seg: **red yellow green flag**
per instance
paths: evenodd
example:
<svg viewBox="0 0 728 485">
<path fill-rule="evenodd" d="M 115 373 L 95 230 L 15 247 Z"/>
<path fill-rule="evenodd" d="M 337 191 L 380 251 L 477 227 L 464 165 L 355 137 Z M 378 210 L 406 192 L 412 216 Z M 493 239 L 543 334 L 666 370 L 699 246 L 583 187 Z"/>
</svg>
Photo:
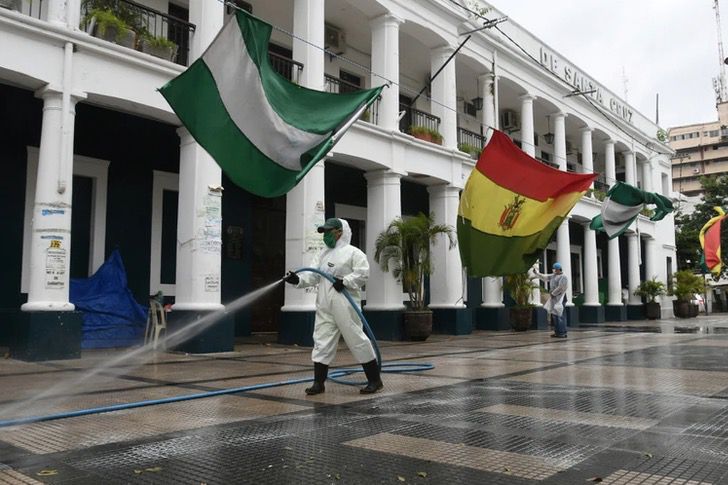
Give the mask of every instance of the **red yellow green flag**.
<svg viewBox="0 0 728 485">
<path fill-rule="evenodd" d="M 704 225 L 699 234 L 700 243 L 704 253 L 705 264 L 709 271 L 716 274 L 720 274 L 722 269 L 721 250 L 720 236 L 721 228 L 721 221 L 727 216 L 721 207 L 714 207 L 714 209 L 719 215 L 712 218 Z"/>
<path fill-rule="evenodd" d="M 525 272 L 531 267 L 564 219 L 596 178 L 597 174 L 578 174 L 561 171 L 541 163 L 523 152 L 502 132 L 495 130 L 489 142 L 482 152 L 478 161 L 467 182 L 460 201 L 457 231 L 462 261 L 470 277 L 499 276 Z"/>
</svg>

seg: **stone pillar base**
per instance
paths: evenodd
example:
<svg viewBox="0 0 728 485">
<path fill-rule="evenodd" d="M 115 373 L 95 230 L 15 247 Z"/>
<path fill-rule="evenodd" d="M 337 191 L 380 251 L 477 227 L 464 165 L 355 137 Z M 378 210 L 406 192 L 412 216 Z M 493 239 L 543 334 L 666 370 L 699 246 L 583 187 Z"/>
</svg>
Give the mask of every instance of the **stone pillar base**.
<svg viewBox="0 0 728 485">
<path fill-rule="evenodd" d="M 297 311 L 295 312 L 281 312 L 279 322 L 278 343 L 285 345 L 297 345 L 307 347 L 313 347 L 313 334 L 315 318 L 315 311 Z"/>
<path fill-rule="evenodd" d="M 507 330 L 511 329 L 508 310 L 504 307 L 481 307 L 476 309 L 476 328 L 482 330 Z"/>
<path fill-rule="evenodd" d="M 644 310 L 644 305 L 640 304 L 641 305 L 627 305 L 627 311 L 626 309 L 627 316 L 627 320 L 642 320 L 646 319 L 645 308 Z"/>
<path fill-rule="evenodd" d="M 374 335 L 377 340 L 392 341 L 402 341 L 406 340 L 406 336 L 404 332 L 403 315 L 403 310 L 374 310 L 368 311 L 365 306 L 363 313 Z"/>
<path fill-rule="evenodd" d="M 605 321 L 610 322 L 621 322 L 627 320 L 627 310 L 625 305 L 607 305 L 605 309 Z"/>
<path fill-rule="evenodd" d="M 580 322 L 585 323 L 603 323 L 605 320 L 605 310 L 603 306 L 590 306 L 582 305 L 579 309 L 579 318 Z"/>
<path fill-rule="evenodd" d="M 453 335 L 468 335 L 472 333 L 473 327 L 473 320 L 471 308 L 436 308 L 431 311 L 433 311 L 433 333 Z"/>
<path fill-rule="evenodd" d="M 56 312 L 56 311 L 29 312 L 15 310 L 10 313 L 11 326 L 10 337 L 10 353 L 12 358 L 27 361 L 42 361 L 80 358 L 81 354 L 82 328 L 83 316 L 81 312 L 75 311 Z"/>
<path fill-rule="evenodd" d="M 533 309 L 532 318 L 533 322 L 532 327 L 539 330 L 550 330 L 550 316 L 547 312 L 543 307 L 537 307 Z"/>
<path fill-rule="evenodd" d="M 564 314 L 566 315 L 567 323 L 567 327 L 575 328 L 579 327 L 580 322 L 579 317 L 579 310 L 577 306 L 566 306 L 564 309 Z"/>
<path fill-rule="evenodd" d="M 204 353 L 227 352 L 234 350 L 235 321 L 233 315 L 220 312 L 221 316 L 215 323 L 195 334 L 186 340 L 169 349 L 189 353 Z M 167 336 L 191 325 L 216 311 L 188 310 L 174 310 L 167 314 Z"/>
</svg>

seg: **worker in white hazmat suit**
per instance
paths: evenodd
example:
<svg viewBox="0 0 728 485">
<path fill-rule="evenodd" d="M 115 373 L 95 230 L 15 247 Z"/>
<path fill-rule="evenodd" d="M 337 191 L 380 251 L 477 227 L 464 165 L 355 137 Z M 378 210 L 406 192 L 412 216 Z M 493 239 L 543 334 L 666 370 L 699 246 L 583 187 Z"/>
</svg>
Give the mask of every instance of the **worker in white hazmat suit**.
<svg viewBox="0 0 728 485">
<path fill-rule="evenodd" d="M 566 315 L 564 315 L 564 301 L 568 285 L 568 280 L 567 276 L 563 274 L 562 265 L 557 262 L 552 265 L 553 273 L 549 274 L 543 274 L 537 271 L 538 263 L 529 269 L 529 274 L 549 284 L 549 298 L 542 307 L 552 316 L 554 322 L 554 334 L 550 337 L 563 338 L 567 338 L 567 328 Z"/>
<path fill-rule="evenodd" d="M 362 322 L 354 309 L 341 291 L 345 288 L 357 304 L 360 305 L 360 291 L 367 281 L 369 274 L 369 265 L 366 255 L 359 249 L 351 245 L 351 230 L 346 220 L 330 217 L 317 231 L 322 234 L 326 247 L 313 260 L 310 266 L 336 278 L 334 283 L 314 272 L 288 273 L 285 281 L 299 288 L 304 288 L 318 285 L 312 357 L 314 364 L 314 384 L 305 391 L 309 396 L 325 392 L 324 383 L 327 377 L 329 365 L 335 357 L 340 336 L 342 336 L 356 361 L 362 365 L 368 381 L 368 385 L 359 391 L 364 394 L 374 393 L 383 388 L 378 362 L 371 342 L 364 332 Z"/>
</svg>

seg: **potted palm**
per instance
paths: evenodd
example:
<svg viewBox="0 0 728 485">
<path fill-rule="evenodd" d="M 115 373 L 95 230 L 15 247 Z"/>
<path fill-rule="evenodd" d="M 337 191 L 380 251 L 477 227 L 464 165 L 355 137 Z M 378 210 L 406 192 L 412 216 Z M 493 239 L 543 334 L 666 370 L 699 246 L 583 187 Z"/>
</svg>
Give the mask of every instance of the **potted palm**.
<svg viewBox="0 0 728 485">
<path fill-rule="evenodd" d="M 689 270 L 682 270 L 674 273 L 674 282 L 672 294 L 677 298 L 673 303 L 673 312 L 676 318 L 687 318 L 697 316 L 698 310 L 698 305 L 692 304 L 691 301 L 695 295 L 704 292 L 704 280 L 699 276 L 693 273 Z"/>
<path fill-rule="evenodd" d="M 508 292 L 516 304 L 509 308 L 509 317 L 512 328 L 516 331 L 524 331 L 529 329 L 532 324 L 532 315 L 534 306 L 530 302 L 532 291 L 536 287 L 527 273 L 509 275 L 504 277 L 504 289 Z"/>
<path fill-rule="evenodd" d="M 129 24 L 128 24 L 111 10 L 97 9 L 92 9 L 86 16 L 83 21 L 85 28 L 94 36 L 110 42 L 130 48 L 134 48 L 136 40 L 136 34 Z"/>
<path fill-rule="evenodd" d="M 458 146 L 458 150 L 468 154 L 473 158 L 478 158 L 480 154 L 481 150 L 476 146 L 466 143 L 459 143 Z"/>
<path fill-rule="evenodd" d="M 435 243 L 439 235 L 444 235 L 448 238 L 450 250 L 456 246 L 453 226 L 434 223 L 434 216 L 421 213 L 414 217 L 408 218 L 395 218 L 384 231 L 379 234 L 375 242 L 375 253 L 374 258 L 384 271 L 391 271 L 394 277 L 400 282 L 410 298 L 404 316 L 404 332 L 410 340 L 426 340 L 432 332 L 432 311 L 428 309 L 425 302 L 424 283 L 425 276 L 432 274 L 431 245 Z"/>
<path fill-rule="evenodd" d="M 661 308 L 660 303 L 656 301 L 656 298 L 666 294 L 666 288 L 664 283 L 653 278 L 653 279 L 642 282 L 634 292 L 635 295 L 642 297 L 646 300 L 645 309 L 647 319 L 659 319 L 661 316 Z"/>
</svg>

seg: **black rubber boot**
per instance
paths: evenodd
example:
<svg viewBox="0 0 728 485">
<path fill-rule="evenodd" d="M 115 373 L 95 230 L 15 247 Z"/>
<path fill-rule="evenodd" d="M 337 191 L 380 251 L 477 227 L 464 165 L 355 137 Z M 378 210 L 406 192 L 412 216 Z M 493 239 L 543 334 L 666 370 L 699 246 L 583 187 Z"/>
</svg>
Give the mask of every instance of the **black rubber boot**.
<svg viewBox="0 0 728 485">
<path fill-rule="evenodd" d="M 312 386 L 304 390 L 307 395 L 314 395 L 319 394 L 325 392 L 325 388 L 324 383 L 327 377 L 328 371 L 328 366 L 320 363 L 314 362 L 314 382 Z"/>
<path fill-rule="evenodd" d="M 376 359 L 369 362 L 362 364 L 368 383 L 366 387 L 360 389 L 360 393 L 365 394 L 371 394 L 375 393 L 383 388 L 383 384 L 380 377 L 380 370 Z"/>
</svg>

